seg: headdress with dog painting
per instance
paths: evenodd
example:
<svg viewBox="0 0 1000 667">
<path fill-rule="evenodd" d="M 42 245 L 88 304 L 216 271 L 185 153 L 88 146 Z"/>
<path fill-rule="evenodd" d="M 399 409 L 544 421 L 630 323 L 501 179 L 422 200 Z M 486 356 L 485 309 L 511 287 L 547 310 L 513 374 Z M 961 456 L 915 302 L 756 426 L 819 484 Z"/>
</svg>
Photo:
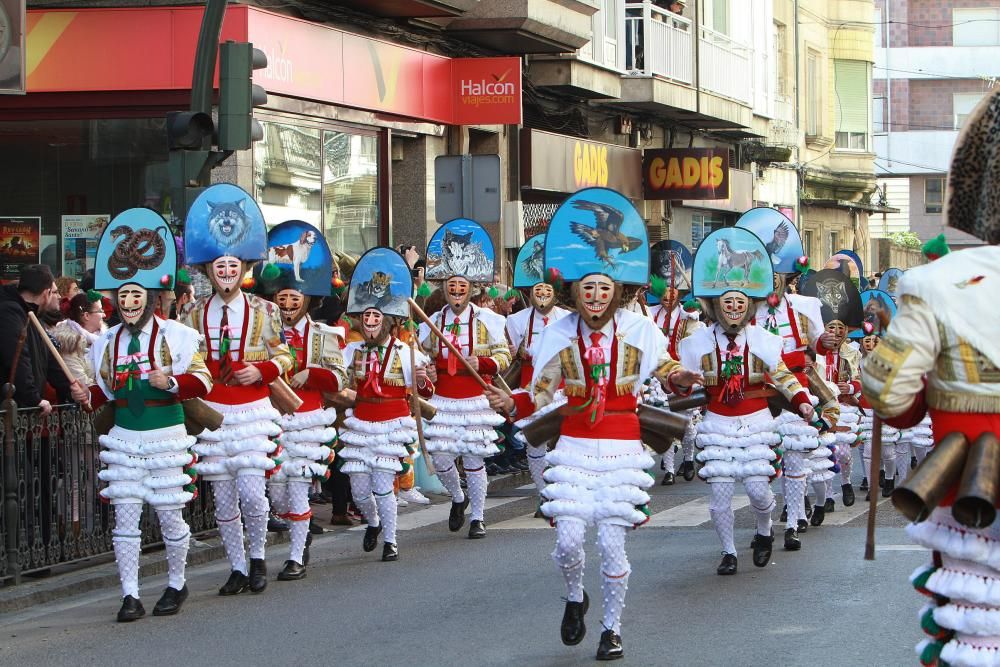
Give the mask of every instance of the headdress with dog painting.
<svg viewBox="0 0 1000 667">
<path fill-rule="evenodd" d="M 95 265 L 95 290 L 114 290 L 126 284 L 136 284 L 146 289 L 173 289 L 177 266 L 177 252 L 175 240 L 163 217 L 149 208 L 131 208 L 117 215 L 106 227 L 98 243 Z"/>
<path fill-rule="evenodd" d="M 564 282 L 575 282 L 588 275 L 603 274 L 624 285 L 645 285 L 649 278 L 649 257 L 648 236 L 644 220 L 629 200 L 619 192 L 606 188 L 586 188 L 573 194 L 562 203 L 551 218 L 545 240 L 545 272 L 547 280 L 551 280 L 550 274 L 556 272 Z"/>
<path fill-rule="evenodd" d="M 331 292 L 332 264 L 332 255 L 326 240 L 320 231 L 311 224 L 298 220 L 291 220 L 280 223 L 268 232 L 267 262 L 255 270 L 258 291 L 267 294 L 273 294 L 286 289 L 296 290 L 307 296 L 329 296 Z"/>
<path fill-rule="evenodd" d="M 897 307 L 895 302 L 889 293 L 878 289 L 871 289 L 860 293 L 860 297 L 864 324 L 871 324 L 871 330 L 868 334 L 864 328 L 850 332 L 850 338 L 861 338 L 867 335 L 874 335 L 882 337 L 885 333 L 889 323 L 896 313 Z"/>
<path fill-rule="evenodd" d="M 267 259 L 267 231 L 263 215 L 258 205 L 248 193 L 233 184 L 221 183 L 205 189 L 192 203 L 186 219 L 184 233 L 185 264 L 194 265 L 211 263 L 220 257 L 229 256 L 250 262 Z"/>
<path fill-rule="evenodd" d="M 385 315 L 405 318 L 409 316 L 409 306 L 407 300 L 413 297 L 413 284 L 410 269 L 403 257 L 393 249 L 382 247 L 377 247 L 369 250 L 360 258 L 353 272 L 350 282 L 346 312 L 350 314 L 359 314 L 370 308 L 381 311 Z"/>
</svg>

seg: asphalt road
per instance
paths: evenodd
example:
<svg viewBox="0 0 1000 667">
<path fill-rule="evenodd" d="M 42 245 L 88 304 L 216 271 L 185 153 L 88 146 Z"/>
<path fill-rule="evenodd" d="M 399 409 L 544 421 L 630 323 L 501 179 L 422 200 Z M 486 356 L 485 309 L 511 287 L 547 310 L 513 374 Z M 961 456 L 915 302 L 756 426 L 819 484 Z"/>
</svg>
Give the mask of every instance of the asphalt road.
<svg viewBox="0 0 1000 667">
<path fill-rule="evenodd" d="M 215 593 L 229 573 L 224 561 L 188 570 L 190 596 L 181 614 L 171 618 L 147 617 L 131 625 L 112 622 L 120 602 L 118 589 L 86 594 L 0 617 L 0 665 L 242 665 L 283 664 L 394 665 L 441 667 L 476 665 L 573 665 L 592 662 L 601 630 L 599 604 L 588 613 L 588 635 L 578 647 L 563 647 L 557 634 L 564 604 L 562 579 L 549 558 L 555 536 L 544 521 L 529 517 L 535 506 L 528 488 L 496 494 L 489 502 L 487 539 L 473 542 L 446 530 L 446 498 L 434 497 L 439 506 L 407 508 L 401 519 L 399 563 L 380 563 L 378 551 L 362 553 L 360 529 L 325 534 L 314 541 L 308 578 L 298 582 L 273 581 L 286 555 L 284 545 L 267 552 L 272 580 L 264 594 L 222 598 Z M 865 513 L 860 503 L 846 510 L 840 504 L 824 526 L 809 530 L 800 553 L 775 550 L 770 567 L 755 569 L 748 556 L 753 520 L 746 505 L 737 510 L 737 545 L 740 550 L 740 572 L 734 577 L 718 577 L 719 544 L 707 512 L 707 484 L 681 482 L 671 487 L 654 487 L 652 524 L 629 534 L 628 549 L 633 571 L 623 624 L 626 665 L 904 665 L 916 662 L 912 647 L 920 638 L 916 615 L 923 602 L 906 581 L 909 573 L 929 555 L 908 542 L 902 522 L 887 503 L 881 506 L 876 561 L 863 561 Z M 600 587 L 595 537 L 588 537 L 587 587 L 598 601 Z M 143 600 L 149 612 L 165 583 L 165 576 L 143 581 Z"/>
</svg>

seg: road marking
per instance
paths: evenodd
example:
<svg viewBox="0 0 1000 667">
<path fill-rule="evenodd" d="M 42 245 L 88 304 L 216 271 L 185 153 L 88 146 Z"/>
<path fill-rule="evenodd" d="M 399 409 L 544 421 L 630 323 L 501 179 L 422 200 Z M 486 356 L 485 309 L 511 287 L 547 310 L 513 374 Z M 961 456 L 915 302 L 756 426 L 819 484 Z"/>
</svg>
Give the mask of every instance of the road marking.
<svg viewBox="0 0 1000 667">
<path fill-rule="evenodd" d="M 413 530 L 447 520 L 450 512 L 451 502 L 445 502 L 427 506 L 423 509 L 399 514 L 397 522 L 397 531 L 404 531 Z M 487 498 L 485 505 L 486 510 L 502 506 L 514 502 L 525 500 L 522 496 L 510 497 Z M 356 532 L 365 530 L 366 526 L 363 524 L 349 529 L 348 532 Z"/>
<path fill-rule="evenodd" d="M 920 545 L 912 544 L 906 544 L 902 545 L 876 545 L 875 550 L 878 551 L 928 551 L 930 550 Z"/>
<path fill-rule="evenodd" d="M 707 496 L 701 496 L 696 499 L 654 514 L 646 526 L 651 527 L 692 527 L 699 526 L 711 520 L 709 509 L 711 498 Z M 732 507 L 735 512 L 749 505 L 749 498 L 745 495 L 738 495 L 733 498 Z"/>
<path fill-rule="evenodd" d="M 843 525 L 859 517 L 868 513 L 870 502 L 861 502 L 857 508 L 853 507 L 848 509 L 846 508 L 842 510 L 838 508 L 836 512 L 826 514 L 823 526 L 836 526 Z M 884 498 L 879 501 L 877 506 L 880 507 L 888 502 L 890 498 Z"/>
</svg>

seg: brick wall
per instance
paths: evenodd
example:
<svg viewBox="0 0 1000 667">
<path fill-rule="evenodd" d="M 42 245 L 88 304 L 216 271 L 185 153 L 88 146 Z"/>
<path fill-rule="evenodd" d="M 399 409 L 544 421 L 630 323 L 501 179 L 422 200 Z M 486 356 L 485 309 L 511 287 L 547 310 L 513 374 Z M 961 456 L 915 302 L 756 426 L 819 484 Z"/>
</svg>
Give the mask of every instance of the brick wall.
<svg viewBox="0 0 1000 667">
<path fill-rule="evenodd" d="M 954 112 L 952 94 L 957 93 L 967 93 L 988 92 L 986 81 L 974 79 L 966 80 L 962 79 L 928 80 L 913 79 L 909 81 L 908 127 L 895 127 L 898 131 L 915 130 L 929 130 L 952 129 L 954 125 Z M 902 98 L 897 102 L 895 86 L 893 105 L 902 104 Z"/>
<path fill-rule="evenodd" d="M 906 20 L 912 24 L 920 24 L 919 26 L 909 25 L 908 41 L 903 44 L 913 47 L 930 46 L 952 46 L 953 9 L 982 8 L 1000 5 L 997 0 L 910 0 Z M 894 14 L 892 20 L 898 20 Z"/>
<path fill-rule="evenodd" d="M 910 104 L 909 100 L 910 90 L 910 79 L 894 79 L 891 85 L 892 94 L 891 121 L 893 131 L 906 131 L 910 129 Z M 887 98 L 886 85 L 886 79 L 873 78 L 873 97 Z M 884 106 L 888 109 L 888 98 Z M 880 72 L 875 69 L 875 76 Z"/>
</svg>

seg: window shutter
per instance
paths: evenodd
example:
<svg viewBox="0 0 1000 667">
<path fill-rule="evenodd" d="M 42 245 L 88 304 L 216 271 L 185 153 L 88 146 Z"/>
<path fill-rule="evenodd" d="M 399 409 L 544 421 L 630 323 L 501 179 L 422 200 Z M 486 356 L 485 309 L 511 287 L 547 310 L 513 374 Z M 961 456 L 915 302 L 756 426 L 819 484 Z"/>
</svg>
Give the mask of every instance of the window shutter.
<svg viewBox="0 0 1000 667">
<path fill-rule="evenodd" d="M 867 133 L 869 126 L 869 111 L 870 99 L 868 87 L 868 62 L 856 60 L 834 60 L 836 97 L 834 101 L 835 113 L 835 131 L 842 132 Z"/>
</svg>

